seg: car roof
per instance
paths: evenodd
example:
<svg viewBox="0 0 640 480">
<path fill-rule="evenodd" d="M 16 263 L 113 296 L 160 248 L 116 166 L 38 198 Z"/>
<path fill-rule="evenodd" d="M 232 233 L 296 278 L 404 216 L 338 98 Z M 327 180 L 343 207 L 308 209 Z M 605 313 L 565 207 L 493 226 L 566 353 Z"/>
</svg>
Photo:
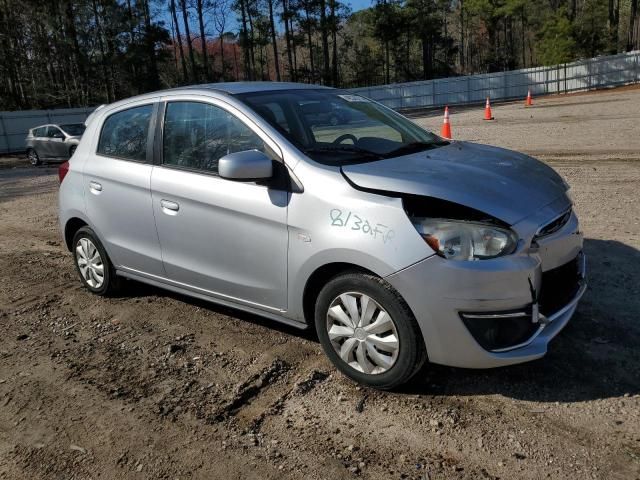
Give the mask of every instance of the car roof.
<svg viewBox="0 0 640 480">
<path fill-rule="evenodd" d="M 62 128 L 62 126 L 75 125 L 83 125 L 82 121 L 78 122 L 70 122 L 55 124 L 44 124 L 32 127 L 28 130 L 33 130 L 41 128 L 49 127 L 50 126 L 60 128 Z"/>
<path fill-rule="evenodd" d="M 268 92 L 266 91 L 287 90 L 314 89 L 320 88 L 325 89 L 331 88 L 325 86 L 310 84 L 291 82 L 250 81 L 244 81 L 240 82 L 226 82 L 195 85 L 182 88 L 193 89 L 209 89 L 223 92 L 232 95 L 245 93 Z"/>
<path fill-rule="evenodd" d="M 108 107 L 109 112 L 129 104 L 148 100 L 152 101 L 163 95 L 203 93 L 209 91 L 231 96 L 239 94 L 275 91 L 290 90 L 332 89 L 331 87 L 309 84 L 290 82 L 251 81 L 244 81 L 240 82 L 228 82 L 212 83 L 177 87 L 151 92 L 120 100 L 111 104 L 98 106 L 89 116 L 85 121 L 86 126 L 89 122 L 103 107 Z"/>
</svg>

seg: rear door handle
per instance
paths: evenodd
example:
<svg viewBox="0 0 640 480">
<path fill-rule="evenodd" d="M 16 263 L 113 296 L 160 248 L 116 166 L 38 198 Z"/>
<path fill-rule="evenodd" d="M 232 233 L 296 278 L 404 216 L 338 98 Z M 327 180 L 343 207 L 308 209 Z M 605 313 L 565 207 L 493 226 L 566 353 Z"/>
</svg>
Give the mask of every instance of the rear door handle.
<svg viewBox="0 0 640 480">
<path fill-rule="evenodd" d="M 94 181 L 90 181 L 89 183 L 90 189 L 92 192 L 97 194 L 102 191 L 102 185 L 99 183 Z"/>
<path fill-rule="evenodd" d="M 170 215 L 176 215 L 179 210 L 179 204 L 175 202 L 163 199 L 160 202 L 162 208 L 164 212 Z"/>
</svg>

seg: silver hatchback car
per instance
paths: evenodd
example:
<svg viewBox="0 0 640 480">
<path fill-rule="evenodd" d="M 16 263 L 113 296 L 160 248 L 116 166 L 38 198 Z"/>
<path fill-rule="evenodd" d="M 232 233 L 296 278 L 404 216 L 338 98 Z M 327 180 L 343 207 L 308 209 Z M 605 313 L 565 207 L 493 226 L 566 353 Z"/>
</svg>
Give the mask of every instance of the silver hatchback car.
<svg viewBox="0 0 640 480">
<path fill-rule="evenodd" d="M 67 160 L 73 155 L 79 143 L 85 128 L 82 123 L 72 123 L 74 124 L 50 125 L 44 125 L 30 129 L 25 140 L 26 146 L 26 154 L 31 164 L 35 166 L 40 165 L 43 161 L 56 160 Z"/>
<path fill-rule="evenodd" d="M 89 118 L 86 132 L 73 158 L 60 167 L 59 219 L 64 238 L 85 288 L 99 295 L 111 294 L 127 278 L 251 312 L 301 328 L 314 326 L 323 349 L 339 370 L 356 381 L 381 389 L 390 389 L 410 379 L 426 361 L 458 367 L 488 368 L 528 361 L 545 355 L 549 341 L 568 323 L 586 287 L 583 239 L 566 184 L 551 168 L 529 156 L 495 147 L 445 140 L 424 130 L 397 113 L 369 99 L 341 90 L 290 83 L 248 83 L 206 85 L 155 92 L 102 107 Z M 338 122 L 317 122 L 306 117 L 314 113 L 313 103 L 339 109 Z"/>
</svg>

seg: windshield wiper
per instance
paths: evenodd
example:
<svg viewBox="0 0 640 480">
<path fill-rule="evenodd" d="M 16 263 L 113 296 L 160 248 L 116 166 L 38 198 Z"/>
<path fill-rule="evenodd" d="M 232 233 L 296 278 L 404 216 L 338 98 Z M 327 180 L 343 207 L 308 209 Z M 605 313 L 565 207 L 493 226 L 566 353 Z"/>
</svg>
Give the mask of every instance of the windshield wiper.
<svg viewBox="0 0 640 480">
<path fill-rule="evenodd" d="M 305 149 L 305 153 L 327 153 L 350 154 L 355 154 L 359 156 L 370 158 L 380 159 L 384 159 L 386 157 L 378 153 L 355 146 L 349 145 L 345 145 L 341 146 L 330 146 L 312 147 Z"/>
<path fill-rule="evenodd" d="M 441 146 L 447 145 L 450 143 L 446 141 L 436 141 L 432 142 L 412 142 L 402 146 L 385 154 L 387 158 L 423 151 Z"/>
</svg>

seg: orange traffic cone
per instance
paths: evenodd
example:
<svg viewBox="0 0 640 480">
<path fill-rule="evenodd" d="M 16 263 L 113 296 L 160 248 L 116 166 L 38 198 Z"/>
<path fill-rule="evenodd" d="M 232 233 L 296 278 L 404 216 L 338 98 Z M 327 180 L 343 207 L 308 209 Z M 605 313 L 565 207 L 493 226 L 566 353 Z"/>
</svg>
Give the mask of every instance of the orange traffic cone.
<svg viewBox="0 0 640 480">
<path fill-rule="evenodd" d="M 452 139 L 452 134 L 449 115 L 449 111 L 448 106 L 445 106 L 444 118 L 442 127 L 441 132 L 441 136 L 448 139 Z"/>
<path fill-rule="evenodd" d="M 529 88 L 528 93 L 526 99 L 525 105 L 526 107 L 531 106 L 533 105 L 531 93 L 530 89 Z"/>
<path fill-rule="evenodd" d="M 489 96 L 488 98 L 487 96 L 486 101 L 484 115 L 484 120 L 494 120 L 494 118 L 492 115 Z"/>
</svg>

